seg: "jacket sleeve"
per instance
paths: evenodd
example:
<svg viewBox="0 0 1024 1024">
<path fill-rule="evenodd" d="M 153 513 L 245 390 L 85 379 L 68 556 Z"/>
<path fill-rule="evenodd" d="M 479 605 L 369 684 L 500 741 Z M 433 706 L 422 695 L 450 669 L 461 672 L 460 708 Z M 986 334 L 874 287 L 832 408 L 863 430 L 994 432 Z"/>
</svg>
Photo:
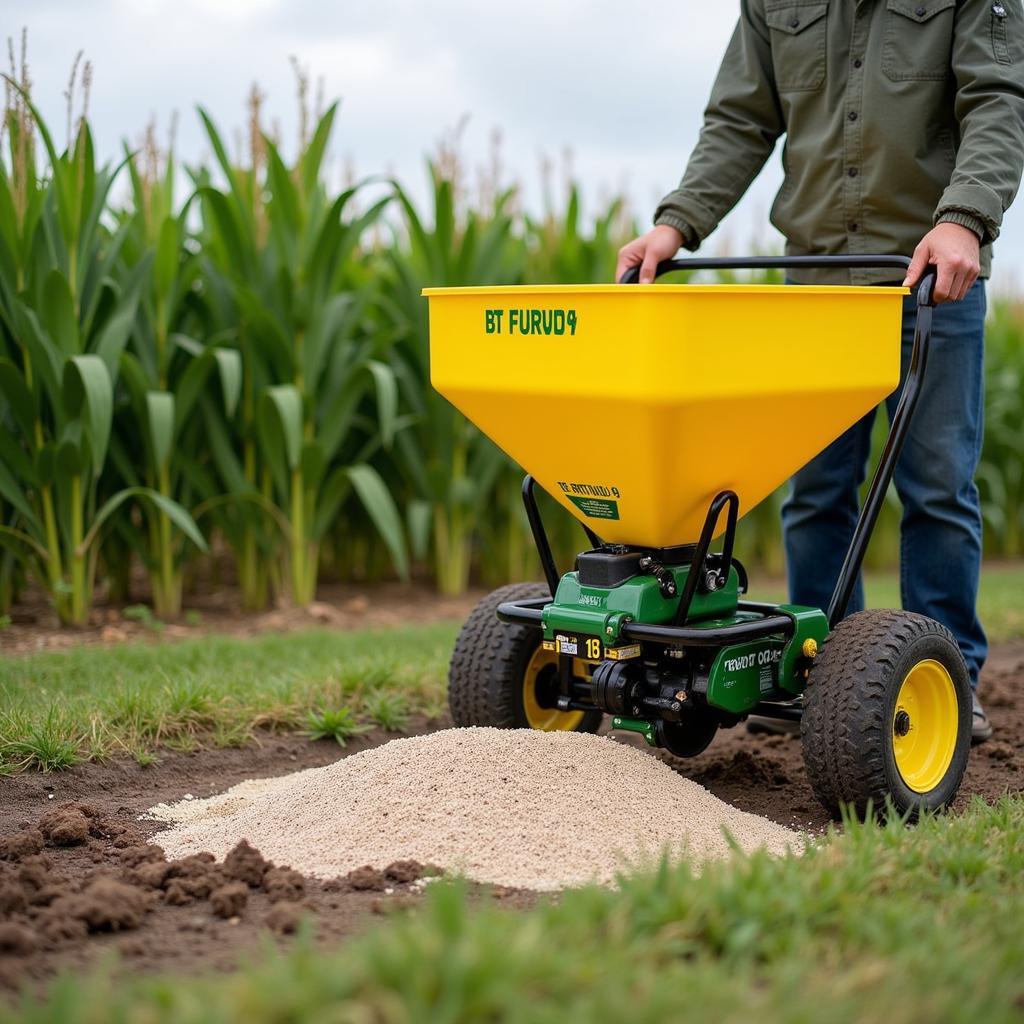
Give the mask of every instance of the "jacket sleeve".
<svg viewBox="0 0 1024 1024">
<path fill-rule="evenodd" d="M 742 0 L 740 17 L 720 67 L 705 114 L 700 137 L 679 186 L 659 203 L 654 222 L 675 227 L 683 233 L 685 246 L 694 251 L 740 199 L 764 165 L 785 128 L 774 80 L 769 35 L 758 0 Z"/>
<path fill-rule="evenodd" d="M 982 243 L 989 244 L 998 236 L 1003 215 L 1015 197 L 1024 167 L 1024 11 L 1020 0 L 981 0 L 959 4 L 954 32 L 952 66 L 956 81 L 955 112 L 960 125 L 960 142 L 954 171 L 935 211 L 935 222 L 949 221 L 966 226 L 978 233 Z"/>
</svg>

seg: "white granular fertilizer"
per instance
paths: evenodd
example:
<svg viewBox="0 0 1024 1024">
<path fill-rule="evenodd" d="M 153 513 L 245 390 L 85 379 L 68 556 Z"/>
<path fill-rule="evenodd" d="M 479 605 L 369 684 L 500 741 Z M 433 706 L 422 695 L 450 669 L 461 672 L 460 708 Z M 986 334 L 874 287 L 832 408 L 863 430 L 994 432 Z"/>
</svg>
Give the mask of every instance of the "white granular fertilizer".
<svg viewBox="0 0 1024 1024">
<path fill-rule="evenodd" d="M 775 854 L 804 847 L 800 834 L 760 817 L 733 808 L 651 756 L 607 738 L 587 734 L 472 728 L 447 730 L 392 742 L 342 759 L 330 765 L 271 779 L 246 781 L 215 797 L 153 807 L 151 816 L 173 824 L 156 839 L 173 858 L 208 850 L 220 859 L 243 837 L 267 858 L 313 876 L 331 878 L 365 865 L 381 868 L 396 860 L 414 859 L 481 882 L 540 890 L 558 889 L 593 882 L 610 884 L 618 871 L 648 864 L 663 852 L 698 863 L 730 854 L 725 829 L 745 852 L 764 847 Z"/>
</svg>

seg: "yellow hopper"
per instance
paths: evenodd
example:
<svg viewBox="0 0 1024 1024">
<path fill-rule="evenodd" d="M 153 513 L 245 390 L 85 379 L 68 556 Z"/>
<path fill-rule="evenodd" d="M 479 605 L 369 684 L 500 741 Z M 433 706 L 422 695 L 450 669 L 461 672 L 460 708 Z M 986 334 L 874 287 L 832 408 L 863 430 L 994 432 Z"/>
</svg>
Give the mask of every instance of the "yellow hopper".
<svg viewBox="0 0 1024 1024">
<path fill-rule="evenodd" d="M 884 287 L 658 284 L 458 288 L 428 289 L 432 385 L 526 470 L 573 515 L 607 542 L 661 548 L 696 541 L 711 498 L 728 489 L 738 494 L 741 511 L 748 511 L 897 387 L 900 371 L 900 330 L 905 288 Z"/>
</svg>

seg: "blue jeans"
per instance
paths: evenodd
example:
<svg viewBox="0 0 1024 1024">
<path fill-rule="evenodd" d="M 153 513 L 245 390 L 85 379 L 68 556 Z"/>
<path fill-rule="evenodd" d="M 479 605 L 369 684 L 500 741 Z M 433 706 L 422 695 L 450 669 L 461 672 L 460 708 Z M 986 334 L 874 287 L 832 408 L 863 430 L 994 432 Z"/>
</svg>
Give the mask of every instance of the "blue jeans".
<svg viewBox="0 0 1024 1024">
<path fill-rule="evenodd" d="M 979 279 L 961 302 L 940 305 L 934 309 L 933 330 L 923 388 L 893 480 L 903 508 L 900 545 L 901 600 L 905 609 L 927 615 L 948 627 L 956 637 L 975 687 L 987 653 L 987 639 L 975 610 L 981 557 L 982 525 L 978 493 L 974 480 L 981 447 L 983 428 L 983 338 L 986 303 L 985 283 Z M 826 608 L 853 531 L 859 509 L 858 488 L 865 481 L 875 410 L 870 412 L 795 475 L 782 514 L 791 602 Z M 891 423 L 908 367 L 915 322 L 916 296 L 904 299 L 901 387 L 884 402 Z M 848 612 L 864 608 L 863 584 L 859 578 Z"/>
</svg>

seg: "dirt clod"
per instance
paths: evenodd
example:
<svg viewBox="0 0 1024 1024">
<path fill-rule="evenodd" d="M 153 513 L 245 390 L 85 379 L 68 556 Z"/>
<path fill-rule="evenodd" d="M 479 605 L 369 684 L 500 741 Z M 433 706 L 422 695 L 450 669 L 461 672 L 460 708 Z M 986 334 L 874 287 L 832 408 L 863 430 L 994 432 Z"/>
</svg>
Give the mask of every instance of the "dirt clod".
<svg viewBox="0 0 1024 1024">
<path fill-rule="evenodd" d="M 61 898 L 50 907 L 51 913 L 63 912 L 84 922 L 90 932 L 115 932 L 137 928 L 148 910 L 148 901 L 140 890 L 111 878 L 102 877 L 89 884 L 81 894 Z"/>
<path fill-rule="evenodd" d="M 62 912 L 58 905 L 57 912 L 44 915 L 38 918 L 38 927 L 41 934 L 49 946 L 53 947 L 78 942 L 88 938 L 89 930 L 85 921 L 79 918 L 69 916 Z"/>
<path fill-rule="evenodd" d="M 161 862 L 165 860 L 165 853 L 160 845 L 152 844 L 139 844 L 120 849 L 119 856 L 120 860 L 128 867 L 133 867 L 149 862 Z"/>
<path fill-rule="evenodd" d="M 206 851 L 170 861 L 168 865 L 168 878 L 202 878 L 206 876 L 215 862 L 214 856 Z"/>
<path fill-rule="evenodd" d="M 368 865 L 353 870 L 346 875 L 345 879 L 352 890 L 359 891 L 383 891 L 387 886 L 387 882 L 382 872 Z"/>
<path fill-rule="evenodd" d="M 264 875 L 262 881 L 262 888 L 273 901 L 297 901 L 302 899 L 305 894 L 305 880 L 301 874 L 286 867 L 275 867 L 268 870 Z"/>
<path fill-rule="evenodd" d="M 55 882 L 60 877 L 59 873 L 55 873 L 52 860 L 44 854 L 37 854 L 23 858 L 18 868 L 17 876 L 20 882 L 24 885 L 37 890 Z"/>
<path fill-rule="evenodd" d="M 6 837 L 0 838 L 0 861 L 20 861 L 24 858 L 38 854 L 43 850 L 44 838 L 41 832 L 35 828 L 30 828 Z"/>
<path fill-rule="evenodd" d="M 210 896 L 211 909 L 214 915 L 221 918 L 228 918 L 237 917 L 241 915 L 247 903 L 249 894 L 249 887 L 243 882 L 229 882 L 215 889 Z"/>
<path fill-rule="evenodd" d="M 25 910 L 27 906 L 27 900 L 22 887 L 11 880 L 0 884 L 0 916 L 8 916 Z"/>
<path fill-rule="evenodd" d="M 29 956 L 34 952 L 37 946 L 36 934 L 28 927 L 22 924 L 8 922 L 0 924 L 0 954 L 19 956 Z"/>
<path fill-rule="evenodd" d="M 258 850 L 254 849 L 247 840 L 243 839 L 227 854 L 224 860 L 224 868 L 229 877 L 244 883 L 254 888 L 259 887 L 262 882 L 264 875 L 273 865 L 264 859 Z"/>
<path fill-rule="evenodd" d="M 84 844 L 89 837 L 89 819 L 77 805 L 61 805 L 43 815 L 39 822 L 39 827 L 47 842 L 54 846 L 66 847 Z"/>
<path fill-rule="evenodd" d="M 127 880 L 145 889 L 159 889 L 163 887 L 170 871 L 170 865 L 164 861 L 146 861 L 133 868 L 129 869 L 126 873 Z"/>
<path fill-rule="evenodd" d="M 265 919 L 266 926 L 278 934 L 286 935 L 296 933 L 303 916 L 303 907 L 293 902 L 281 901 L 273 904 Z"/>
<path fill-rule="evenodd" d="M 384 874 L 388 881 L 400 884 L 408 884 L 425 876 L 424 867 L 416 860 L 407 859 L 393 862 L 385 867 Z"/>
</svg>

